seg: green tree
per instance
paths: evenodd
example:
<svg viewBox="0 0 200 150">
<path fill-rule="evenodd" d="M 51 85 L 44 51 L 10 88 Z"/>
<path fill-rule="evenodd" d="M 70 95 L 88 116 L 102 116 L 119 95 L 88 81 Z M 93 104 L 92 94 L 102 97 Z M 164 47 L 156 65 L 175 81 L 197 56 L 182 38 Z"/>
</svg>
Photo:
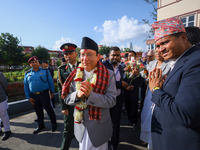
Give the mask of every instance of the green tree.
<svg viewBox="0 0 200 150">
<path fill-rule="evenodd" d="M 79 56 L 80 56 L 80 52 L 81 48 L 77 47 L 76 50 L 76 51 L 78 55 Z"/>
<path fill-rule="evenodd" d="M 47 49 L 46 48 L 39 45 L 40 46 L 38 46 L 32 51 L 31 56 L 37 56 L 39 60 L 43 61 L 44 60 L 49 60 L 50 58 L 50 54 L 49 54 Z"/>
<path fill-rule="evenodd" d="M 23 62 L 25 62 L 22 64 L 26 65 L 30 65 L 28 63 L 28 60 L 32 57 L 31 54 L 32 53 L 27 53 L 29 54 L 25 54 L 23 58 Z"/>
<path fill-rule="evenodd" d="M 112 47 L 104 45 L 99 49 L 99 51 L 100 55 L 109 54 L 110 48 Z"/>
<path fill-rule="evenodd" d="M 152 19 L 156 21 L 157 19 L 157 0 L 144 0 L 145 2 L 151 5 L 152 5 L 153 9 L 153 10 L 154 11 L 150 12 L 150 17 L 151 15 Z"/>
<path fill-rule="evenodd" d="M 17 37 L 13 37 L 13 35 L 9 33 L 1 33 L 0 40 L 0 54 L 1 58 L 0 60 L 0 64 L 3 65 L 9 66 L 22 64 L 23 62 L 22 57 L 23 59 L 24 55 L 23 52 L 22 54 L 23 48 L 18 46 L 18 45 L 20 42 L 18 38 Z"/>
<path fill-rule="evenodd" d="M 124 48 L 124 51 L 122 52 L 129 52 L 130 50 L 130 48 Z"/>
<path fill-rule="evenodd" d="M 151 11 L 150 14 L 151 18 L 156 21 L 157 19 L 157 0 L 144 0 L 146 3 L 152 5 L 153 9 L 152 13 Z M 148 39 L 153 37 L 151 36 L 154 35 L 154 33 L 152 29 L 152 27 L 149 32 L 152 34 L 153 35 L 149 35 L 147 37 L 144 41 L 144 42 Z M 140 23 L 147 24 L 150 26 L 151 26 L 148 19 L 142 19 L 142 22 Z"/>
<path fill-rule="evenodd" d="M 59 67 L 61 64 L 61 60 L 59 58 L 56 62 L 56 66 Z"/>
</svg>

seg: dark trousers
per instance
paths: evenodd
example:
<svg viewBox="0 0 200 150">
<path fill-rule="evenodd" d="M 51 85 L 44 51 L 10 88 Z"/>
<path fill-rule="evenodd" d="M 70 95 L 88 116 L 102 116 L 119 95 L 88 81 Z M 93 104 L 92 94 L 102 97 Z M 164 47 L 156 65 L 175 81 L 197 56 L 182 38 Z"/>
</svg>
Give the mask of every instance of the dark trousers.
<svg viewBox="0 0 200 150">
<path fill-rule="evenodd" d="M 50 119 L 52 124 L 56 124 L 56 118 L 55 113 L 51 105 L 49 94 L 48 90 L 47 92 L 45 92 L 41 94 L 35 95 L 36 94 L 31 94 L 31 99 L 32 97 L 35 101 L 33 106 L 35 110 L 38 120 L 38 127 L 42 127 L 44 124 L 44 117 L 43 108 L 45 109 Z"/>
<path fill-rule="evenodd" d="M 65 115 L 64 113 L 64 127 L 63 136 L 63 140 L 61 146 L 61 150 L 68 150 L 70 146 L 73 136 L 74 132 L 74 119 L 73 114 L 74 110 L 74 106 L 70 106 L 68 107 L 69 115 Z"/>
<path fill-rule="evenodd" d="M 141 97 L 140 110 L 140 114 L 141 114 L 144 102 L 145 97 L 146 95 L 147 85 L 144 83 L 143 83 L 141 88 L 141 92 L 139 93 L 141 93 Z"/>
<path fill-rule="evenodd" d="M 125 105 L 127 112 L 127 116 L 129 121 L 134 124 L 137 124 L 138 112 L 138 103 L 139 93 L 139 89 L 135 89 L 137 90 L 129 91 L 125 91 Z"/>
<path fill-rule="evenodd" d="M 117 146 L 119 143 L 120 126 L 121 115 L 123 102 L 123 97 L 121 93 L 118 97 L 117 95 L 116 101 L 117 101 L 115 106 L 111 108 L 110 109 L 110 115 L 112 120 L 113 126 L 113 130 L 111 140 L 111 145 Z"/>
<path fill-rule="evenodd" d="M 55 108 L 55 98 L 53 98 L 55 97 L 51 98 L 51 103 L 52 101 L 53 108 Z"/>
</svg>

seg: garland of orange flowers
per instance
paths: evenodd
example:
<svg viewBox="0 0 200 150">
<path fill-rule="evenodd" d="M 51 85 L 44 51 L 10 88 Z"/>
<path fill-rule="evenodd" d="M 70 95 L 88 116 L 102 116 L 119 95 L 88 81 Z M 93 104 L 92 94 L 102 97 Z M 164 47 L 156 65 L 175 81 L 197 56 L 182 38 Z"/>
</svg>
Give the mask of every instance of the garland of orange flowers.
<svg viewBox="0 0 200 150">
<path fill-rule="evenodd" d="M 83 119 L 83 110 L 87 108 L 87 103 L 86 105 L 85 99 L 86 98 L 82 97 L 79 103 L 78 102 L 75 106 L 76 111 L 74 119 L 75 123 L 76 123 L 80 124 Z M 84 69 L 82 64 L 79 64 L 79 65 L 77 69 L 76 75 L 74 79 L 76 91 L 80 90 L 81 86 L 81 82 L 83 81 L 83 73 L 84 75 L 83 71 Z M 96 84 L 97 76 L 96 71 L 97 73 L 97 67 L 95 67 L 94 72 L 92 75 L 91 83 L 90 80 L 91 77 L 86 80 L 89 82 L 90 82 L 92 87 L 94 87 Z"/>
</svg>

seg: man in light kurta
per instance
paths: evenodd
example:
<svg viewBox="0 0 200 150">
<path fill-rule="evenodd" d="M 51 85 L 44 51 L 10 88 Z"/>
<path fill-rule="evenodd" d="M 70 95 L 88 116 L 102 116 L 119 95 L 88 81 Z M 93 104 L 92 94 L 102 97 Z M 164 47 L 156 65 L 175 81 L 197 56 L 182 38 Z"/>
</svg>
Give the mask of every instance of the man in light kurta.
<svg viewBox="0 0 200 150">
<path fill-rule="evenodd" d="M 98 46 L 96 42 L 91 39 L 87 37 L 83 37 L 81 47 L 80 56 L 81 60 L 81 64 L 70 74 L 63 85 L 62 95 L 64 99 L 66 104 L 71 105 L 75 105 L 74 114 L 74 132 L 75 136 L 79 143 L 79 150 L 108 150 L 108 141 L 112 134 L 112 125 L 109 110 L 109 108 L 113 107 L 116 103 L 116 90 L 115 79 L 113 71 L 108 69 L 99 61 Z"/>
</svg>

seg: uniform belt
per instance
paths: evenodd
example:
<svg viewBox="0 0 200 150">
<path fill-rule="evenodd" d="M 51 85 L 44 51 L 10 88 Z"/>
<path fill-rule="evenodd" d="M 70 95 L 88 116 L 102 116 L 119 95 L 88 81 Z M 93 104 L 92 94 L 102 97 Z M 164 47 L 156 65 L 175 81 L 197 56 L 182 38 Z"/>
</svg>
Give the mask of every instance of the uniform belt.
<svg viewBox="0 0 200 150">
<path fill-rule="evenodd" d="M 45 92 L 49 91 L 49 89 L 39 92 L 31 93 L 36 95 L 41 94 Z"/>
</svg>

